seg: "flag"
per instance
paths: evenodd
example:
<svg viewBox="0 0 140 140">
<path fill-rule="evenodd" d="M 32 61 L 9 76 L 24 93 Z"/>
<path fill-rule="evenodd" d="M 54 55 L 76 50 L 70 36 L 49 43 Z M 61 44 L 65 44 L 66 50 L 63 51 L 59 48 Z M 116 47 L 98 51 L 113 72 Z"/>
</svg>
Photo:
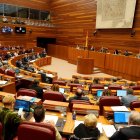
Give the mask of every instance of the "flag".
<svg viewBox="0 0 140 140">
<path fill-rule="evenodd" d="M 85 47 L 88 47 L 88 32 L 87 30 L 86 38 Z"/>
</svg>

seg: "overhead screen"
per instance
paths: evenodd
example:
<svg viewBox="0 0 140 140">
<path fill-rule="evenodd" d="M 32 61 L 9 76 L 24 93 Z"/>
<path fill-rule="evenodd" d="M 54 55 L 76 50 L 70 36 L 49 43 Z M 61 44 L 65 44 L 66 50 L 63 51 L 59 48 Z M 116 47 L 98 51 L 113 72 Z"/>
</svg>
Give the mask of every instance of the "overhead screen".
<svg viewBox="0 0 140 140">
<path fill-rule="evenodd" d="M 133 24 L 134 14 L 135 12 L 136 0 L 98 0 L 97 3 L 97 7 L 96 24 L 96 29 L 102 29 L 125 28 L 132 28 Z"/>
</svg>

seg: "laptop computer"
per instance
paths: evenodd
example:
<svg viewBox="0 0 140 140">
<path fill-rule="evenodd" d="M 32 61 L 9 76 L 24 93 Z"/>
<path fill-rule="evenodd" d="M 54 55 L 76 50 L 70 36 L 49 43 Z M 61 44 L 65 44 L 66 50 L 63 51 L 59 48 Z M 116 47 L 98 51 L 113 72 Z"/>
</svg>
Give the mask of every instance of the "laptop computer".
<svg viewBox="0 0 140 140">
<path fill-rule="evenodd" d="M 101 97 L 103 93 L 103 90 L 97 90 L 97 95 L 96 93 L 97 97 Z"/>
<path fill-rule="evenodd" d="M 103 90 L 97 90 L 96 93 L 96 97 L 93 99 L 98 100 L 103 94 Z"/>
<path fill-rule="evenodd" d="M 127 126 L 129 119 L 130 112 L 114 112 L 114 121 L 115 125 L 114 125 L 117 130 L 120 126 Z"/>
<path fill-rule="evenodd" d="M 30 112 L 30 101 L 22 100 L 16 99 L 14 109 L 16 110 L 20 110 L 18 109 L 23 108 L 23 111 L 28 112 Z"/>
<path fill-rule="evenodd" d="M 122 97 L 122 96 L 126 96 L 127 95 L 127 91 L 125 90 L 117 90 L 117 96 Z"/>
<path fill-rule="evenodd" d="M 63 88 L 59 88 L 59 93 L 60 91 L 63 95 L 65 93 L 65 89 Z"/>
</svg>

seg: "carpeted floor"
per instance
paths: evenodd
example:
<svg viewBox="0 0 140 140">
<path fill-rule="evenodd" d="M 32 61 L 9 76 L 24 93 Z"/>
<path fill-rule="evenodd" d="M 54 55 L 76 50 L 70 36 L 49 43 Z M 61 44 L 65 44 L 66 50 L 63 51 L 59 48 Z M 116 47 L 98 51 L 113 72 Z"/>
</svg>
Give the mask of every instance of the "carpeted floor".
<svg viewBox="0 0 140 140">
<path fill-rule="evenodd" d="M 58 78 L 62 77 L 63 78 L 72 78 L 72 75 L 88 76 L 97 77 L 113 77 L 113 76 L 103 73 L 97 68 L 94 68 L 93 73 L 94 74 L 88 75 L 79 74 L 77 73 L 77 69 L 76 65 L 71 64 L 67 62 L 67 61 L 52 57 L 52 64 L 48 66 L 47 66 L 42 67 L 47 70 L 53 71 L 58 73 Z M 86 65 L 85 68 L 87 68 Z"/>
</svg>

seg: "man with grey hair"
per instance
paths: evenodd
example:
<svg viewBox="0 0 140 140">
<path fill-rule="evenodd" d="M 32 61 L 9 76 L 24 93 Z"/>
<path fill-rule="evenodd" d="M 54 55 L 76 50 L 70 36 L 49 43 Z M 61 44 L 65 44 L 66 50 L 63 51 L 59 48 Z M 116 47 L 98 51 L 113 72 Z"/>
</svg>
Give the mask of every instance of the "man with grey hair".
<svg viewBox="0 0 140 140">
<path fill-rule="evenodd" d="M 109 140 L 129 140 L 131 139 L 140 140 L 140 113 L 136 111 L 132 111 L 129 117 L 128 127 L 120 128 L 119 131 L 117 131 L 111 136 Z"/>
<path fill-rule="evenodd" d="M 121 100 L 122 105 L 127 106 L 125 107 L 129 107 L 131 102 L 139 99 L 137 97 L 133 95 L 133 89 L 129 88 L 127 90 L 127 95 L 122 97 Z"/>
</svg>

